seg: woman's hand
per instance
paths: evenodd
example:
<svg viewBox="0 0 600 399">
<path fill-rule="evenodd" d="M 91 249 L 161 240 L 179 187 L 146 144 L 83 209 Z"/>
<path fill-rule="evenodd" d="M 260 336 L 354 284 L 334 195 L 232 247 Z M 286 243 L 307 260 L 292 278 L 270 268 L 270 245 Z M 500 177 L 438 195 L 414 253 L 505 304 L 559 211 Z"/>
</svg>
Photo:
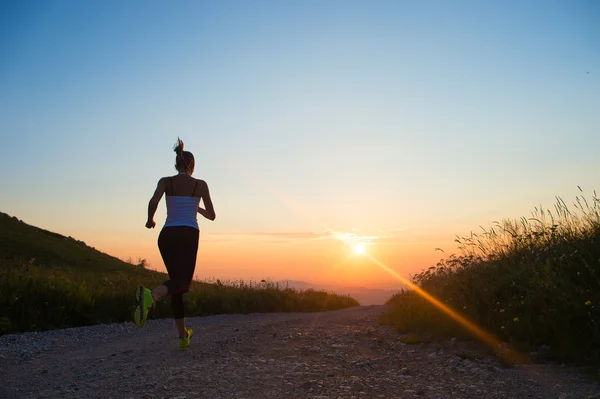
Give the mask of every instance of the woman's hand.
<svg viewBox="0 0 600 399">
<path fill-rule="evenodd" d="M 215 211 L 213 205 L 211 198 L 210 193 L 208 186 L 206 182 L 200 179 L 201 185 L 201 191 L 202 189 L 201 199 L 205 206 L 205 209 L 199 206 L 197 211 L 204 217 L 209 220 L 214 221 L 216 217 Z"/>
<path fill-rule="evenodd" d="M 213 210 L 213 213 L 210 212 L 203 208 L 199 207 L 198 208 L 197 212 L 207 219 L 214 221 L 214 220 L 216 216 Z"/>
<path fill-rule="evenodd" d="M 157 187 L 153 196 L 150 200 L 148 206 L 148 215 L 146 224 L 146 228 L 150 229 L 155 227 L 155 223 L 153 219 L 158 206 L 160 200 L 165 192 L 166 183 L 165 182 L 166 178 L 161 178 L 158 183 Z"/>
</svg>

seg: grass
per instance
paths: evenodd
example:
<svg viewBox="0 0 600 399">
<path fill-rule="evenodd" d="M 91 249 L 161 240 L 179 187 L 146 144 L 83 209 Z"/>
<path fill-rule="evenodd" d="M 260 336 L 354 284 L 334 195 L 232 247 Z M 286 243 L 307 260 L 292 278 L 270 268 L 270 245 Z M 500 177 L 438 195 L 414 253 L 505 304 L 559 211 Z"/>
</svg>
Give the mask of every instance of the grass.
<svg viewBox="0 0 600 399">
<path fill-rule="evenodd" d="M 534 208 L 533 217 L 492 223 L 489 228 L 465 237 L 457 237 L 460 255 L 452 255 L 426 270 L 412 277 L 412 282 L 500 339 L 524 351 L 537 351 L 541 346 L 549 347 L 550 357 L 564 361 L 600 364 L 600 200 L 595 191 L 589 202 L 583 195 L 577 196 L 571 210 L 559 197 L 553 210 Z M 466 332 L 454 321 L 410 289 L 395 294 L 388 302 L 389 308 L 380 321 L 391 325 L 400 332 L 424 332 L 444 336 L 466 336 Z"/>
<path fill-rule="evenodd" d="M 136 286 L 141 283 L 150 287 L 158 286 L 168 278 L 167 274 L 144 269 L 95 250 L 80 241 L 28 225 L 14 218 L 0 212 L 0 333 L 9 333 L 128 321 L 132 320 L 133 293 Z M 267 281 L 255 284 L 241 281 L 208 283 L 194 281 L 185 297 L 187 316 L 201 316 L 228 313 L 311 311 L 323 311 L 358 306 L 358 302 L 350 297 L 322 291 L 308 290 L 301 291 L 279 286 Z M 150 318 L 172 317 L 169 301 L 162 301 L 151 314 Z"/>
</svg>

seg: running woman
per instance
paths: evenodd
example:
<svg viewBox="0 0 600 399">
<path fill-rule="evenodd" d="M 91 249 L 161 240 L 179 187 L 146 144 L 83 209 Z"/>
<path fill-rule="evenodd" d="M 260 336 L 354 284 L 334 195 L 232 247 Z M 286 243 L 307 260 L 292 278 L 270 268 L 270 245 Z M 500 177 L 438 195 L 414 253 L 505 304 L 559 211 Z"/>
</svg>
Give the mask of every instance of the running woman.
<svg viewBox="0 0 600 399">
<path fill-rule="evenodd" d="M 171 296 L 172 310 L 179 336 L 179 346 L 182 351 L 188 349 L 193 332 L 191 328 L 186 328 L 184 314 L 183 294 L 187 292 L 191 283 L 194 273 L 196 261 L 199 237 L 199 229 L 197 221 L 197 213 L 212 221 L 216 218 L 207 182 L 191 177 L 195 164 L 193 153 L 184 150 L 184 143 L 179 138 L 174 150 L 177 154 L 175 167 L 179 173 L 175 176 L 160 178 L 156 190 L 149 202 L 146 228 L 155 228 L 154 216 L 162 196 L 166 195 L 167 218 L 164 226 L 159 235 L 158 246 L 170 279 L 152 291 L 142 285 L 138 286 L 135 291 L 135 301 L 134 320 L 137 326 L 141 328 L 145 325 L 149 311 L 157 301 L 167 296 Z M 205 209 L 199 206 L 202 199 Z"/>
</svg>

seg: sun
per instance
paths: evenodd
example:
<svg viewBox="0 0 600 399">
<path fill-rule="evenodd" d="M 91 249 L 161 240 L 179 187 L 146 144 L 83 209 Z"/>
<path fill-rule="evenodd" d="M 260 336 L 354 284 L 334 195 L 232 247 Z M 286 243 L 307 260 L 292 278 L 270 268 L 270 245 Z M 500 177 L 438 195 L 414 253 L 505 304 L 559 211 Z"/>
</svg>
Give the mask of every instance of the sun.
<svg viewBox="0 0 600 399">
<path fill-rule="evenodd" d="M 364 244 L 360 243 L 359 243 L 354 246 L 353 251 L 356 254 L 360 255 L 365 253 L 365 248 Z"/>
</svg>

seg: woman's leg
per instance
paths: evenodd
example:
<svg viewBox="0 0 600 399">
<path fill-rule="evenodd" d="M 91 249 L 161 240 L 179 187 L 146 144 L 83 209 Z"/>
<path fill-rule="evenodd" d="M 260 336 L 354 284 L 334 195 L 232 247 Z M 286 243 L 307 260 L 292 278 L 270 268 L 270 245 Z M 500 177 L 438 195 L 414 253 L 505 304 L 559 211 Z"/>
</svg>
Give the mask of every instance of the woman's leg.
<svg viewBox="0 0 600 399">
<path fill-rule="evenodd" d="M 172 295 L 171 300 L 172 310 L 178 332 L 180 338 L 187 338 L 187 332 L 185 324 L 184 312 L 183 293 Z"/>
<path fill-rule="evenodd" d="M 152 291 L 141 285 L 135 290 L 136 305 L 134 311 L 134 322 L 140 327 L 144 327 L 149 311 L 156 302 L 168 295 L 173 296 L 172 307 L 180 335 L 187 336 L 184 319 L 183 295 L 188 289 L 193 277 L 197 253 L 199 234 L 197 229 L 189 227 L 167 227 L 162 229 L 158 239 L 158 246 L 169 275 L 170 279 Z"/>
<path fill-rule="evenodd" d="M 177 253 L 178 249 L 177 246 L 178 246 L 176 234 L 177 232 L 174 228 L 162 228 L 158 238 L 158 246 L 169 276 L 171 276 L 171 269 L 175 269 L 178 259 Z M 164 283 L 152 290 L 152 296 L 155 303 L 169 294 L 169 289 Z"/>
<path fill-rule="evenodd" d="M 154 302 L 157 302 L 164 297 L 168 295 L 168 288 L 163 284 L 153 290 L 152 291 L 152 295 Z"/>
<path fill-rule="evenodd" d="M 172 306 L 173 314 L 178 332 L 180 338 L 186 338 L 188 335 L 185 322 L 185 310 L 184 306 L 183 295 L 187 292 L 193 278 L 197 256 L 199 237 L 199 231 L 192 228 L 186 228 L 181 240 L 182 248 L 181 247 L 179 262 L 182 266 L 180 270 L 179 278 L 171 280 L 176 290 L 172 297 Z"/>
<path fill-rule="evenodd" d="M 193 277 L 197 255 L 199 232 L 198 230 L 190 227 L 179 227 L 177 228 L 172 228 L 159 238 L 159 247 L 169 274 L 170 279 L 153 291 L 153 296 L 159 299 L 165 296 L 171 296 L 172 311 L 180 338 L 188 337 L 184 319 L 185 315 L 183 299 L 183 294 L 187 292 Z"/>
<path fill-rule="evenodd" d="M 158 243 L 159 249 L 169 276 L 169 280 L 165 281 L 162 285 L 153 290 L 153 297 L 157 300 L 169 295 L 187 291 L 191 278 L 188 279 L 188 274 L 186 269 L 190 267 L 187 253 L 190 239 L 185 236 L 191 235 L 187 228 L 181 227 L 167 227 L 162 230 L 159 236 Z M 194 261 L 191 267 L 195 268 L 195 256 Z M 196 252 L 197 250 L 197 241 L 196 243 Z"/>
<path fill-rule="evenodd" d="M 178 318 L 180 319 L 175 319 L 176 325 L 180 339 L 185 338 L 187 338 L 188 334 L 188 331 L 185 324 L 185 319 L 183 318 Z"/>
</svg>

